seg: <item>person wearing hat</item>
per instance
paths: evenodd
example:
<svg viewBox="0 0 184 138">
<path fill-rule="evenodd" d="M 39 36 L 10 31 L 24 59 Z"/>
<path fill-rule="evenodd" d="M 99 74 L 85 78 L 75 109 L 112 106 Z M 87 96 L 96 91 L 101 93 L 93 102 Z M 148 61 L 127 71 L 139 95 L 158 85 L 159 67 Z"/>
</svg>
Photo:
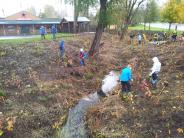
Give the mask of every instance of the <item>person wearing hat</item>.
<svg viewBox="0 0 184 138">
<path fill-rule="evenodd" d="M 80 51 L 80 64 L 81 66 L 85 66 L 85 64 L 84 60 L 85 56 L 83 48 L 81 48 Z"/>
<path fill-rule="evenodd" d="M 158 75 L 159 71 L 160 73 L 161 68 L 161 64 L 158 58 L 156 57 L 154 57 L 153 59 L 152 57 L 153 65 L 151 69 L 151 71 L 149 75 L 151 77 L 151 81 L 153 88 L 156 88 L 157 87 Z"/>
</svg>

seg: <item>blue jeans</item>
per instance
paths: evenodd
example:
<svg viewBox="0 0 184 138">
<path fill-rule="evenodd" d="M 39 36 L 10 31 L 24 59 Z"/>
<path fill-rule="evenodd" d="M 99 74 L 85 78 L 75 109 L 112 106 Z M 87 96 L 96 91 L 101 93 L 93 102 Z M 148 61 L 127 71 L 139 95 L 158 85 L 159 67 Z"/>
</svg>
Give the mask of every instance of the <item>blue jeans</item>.
<svg viewBox="0 0 184 138">
<path fill-rule="evenodd" d="M 139 40 L 138 42 L 140 46 L 142 42 L 142 41 L 143 40 Z"/>
<path fill-rule="evenodd" d="M 64 59 L 64 50 L 60 50 L 61 58 Z"/>
<path fill-rule="evenodd" d="M 45 34 L 41 34 L 41 39 L 45 39 Z"/>
<path fill-rule="evenodd" d="M 82 66 L 86 66 L 85 65 L 84 59 L 81 59 L 80 61 L 80 65 Z"/>
<path fill-rule="evenodd" d="M 131 91 L 131 86 L 129 81 L 121 81 L 122 89 L 122 93 L 127 93 Z"/>
<path fill-rule="evenodd" d="M 53 33 L 53 39 L 56 39 L 56 35 L 57 34 Z"/>
<path fill-rule="evenodd" d="M 152 74 L 151 82 L 154 89 L 155 88 L 157 87 L 158 77 L 158 72 L 157 74 L 156 72 Z"/>
</svg>

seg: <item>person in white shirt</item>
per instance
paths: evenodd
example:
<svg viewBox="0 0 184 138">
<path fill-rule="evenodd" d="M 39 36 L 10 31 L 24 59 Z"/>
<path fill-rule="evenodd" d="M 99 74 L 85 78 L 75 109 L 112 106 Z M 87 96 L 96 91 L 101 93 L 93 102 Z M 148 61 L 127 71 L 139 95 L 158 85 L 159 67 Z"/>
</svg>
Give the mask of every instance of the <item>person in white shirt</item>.
<svg viewBox="0 0 184 138">
<path fill-rule="evenodd" d="M 151 71 L 149 75 L 150 77 L 151 75 L 151 81 L 153 88 L 156 88 L 157 87 L 158 75 L 159 71 L 160 73 L 161 68 L 161 64 L 158 58 L 156 57 L 155 57 L 151 60 L 154 62 L 152 68 L 151 67 Z"/>
</svg>

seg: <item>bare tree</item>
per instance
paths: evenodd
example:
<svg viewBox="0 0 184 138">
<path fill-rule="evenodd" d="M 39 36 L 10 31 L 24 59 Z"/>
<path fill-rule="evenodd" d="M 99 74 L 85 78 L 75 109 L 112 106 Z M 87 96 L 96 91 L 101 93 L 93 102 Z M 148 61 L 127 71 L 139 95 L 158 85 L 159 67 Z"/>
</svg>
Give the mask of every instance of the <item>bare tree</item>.
<svg viewBox="0 0 184 138">
<path fill-rule="evenodd" d="M 89 55 L 92 56 L 99 50 L 100 42 L 102 35 L 104 29 L 107 25 L 108 24 L 107 9 L 109 6 L 109 5 L 113 4 L 117 5 L 121 5 L 123 14 L 122 21 L 123 27 L 122 27 L 120 39 L 123 39 L 126 32 L 127 32 L 128 26 L 131 22 L 135 14 L 138 10 L 140 6 L 145 0 L 108 0 L 100 0 L 100 8 L 98 24 L 93 42 L 89 51 Z"/>
<path fill-rule="evenodd" d="M 74 7 L 74 23 L 73 27 L 74 33 L 77 33 L 77 21 L 79 14 L 79 13 L 87 11 L 88 14 L 88 10 L 90 6 L 94 6 L 98 1 L 99 0 L 65 0 L 65 2 L 72 4 Z"/>
<path fill-rule="evenodd" d="M 35 7 L 32 6 L 25 11 L 27 11 L 31 13 L 32 15 L 36 16 L 36 11 Z"/>
<path fill-rule="evenodd" d="M 118 3 L 119 4 L 123 5 L 122 6 L 122 9 L 125 9 L 122 11 L 126 13 L 122 14 L 124 15 L 122 22 L 122 26 L 123 24 L 121 31 L 120 39 L 123 39 L 128 29 L 128 25 L 132 22 L 132 20 L 139 8 L 141 4 L 145 1 L 147 0 L 119 0 Z"/>
<path fill-rule="evenodd" d="M 58 17 L 58 13 L 56 12 L 53 6 L 49 5 L 45 5 L 44 8 L 44 12 L 41 12 L 40 10 L 39 17 L 44 18 L 57 18 Z"/>
</svg>

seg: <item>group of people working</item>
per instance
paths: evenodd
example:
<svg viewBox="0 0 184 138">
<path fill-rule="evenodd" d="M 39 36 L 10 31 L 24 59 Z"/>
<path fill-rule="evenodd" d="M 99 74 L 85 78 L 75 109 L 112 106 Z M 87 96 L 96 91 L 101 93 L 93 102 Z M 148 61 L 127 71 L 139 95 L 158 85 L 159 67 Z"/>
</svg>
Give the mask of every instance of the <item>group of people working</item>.
<svg viewBox="0 0 184 138">
<path fill-rule="evenodd" d="M 151 35 L 151 38 L 148 39 L 151 41 L 153 41 L 153 45 L 155 46 L 158 45 L 158 41 L 164 41 L 168 40 L 169 37 L 172 42 L 176 42 L 177 40 L 178 35 L 176 31 L 173 31 L 171 35 L 170 34 L 170 38 L 166 32 L 159 32 L 158 34 L 158 32 Z M 131 46 L 132 45 L 133 45 L 134 38 L 137 37 L 138 45 L 143 45 L 147 40 L 146 34 L 144 33 L 142 33 L 138 32 L 137 35 L 135 33 L 131 32 L 130 35 Z M 184 42 L 184 31 L 181 35 L 180 37 L 179 35 L 180 41 Z"/>
<path fill-rule="evenodd" d="M 145 41 L 147 41 L 146 35 L 143 33 L 142 34 L 140 33 L 137 34 L 138 45 L 142 45 Z M 130 36 L 131 45 L 133 45 L 134 41 L 134 38 L 137 36 L 133 33 L 131 33 Z"/>
<path fill-rule="evenodd" d="M 131 92 L 131 81 L 133 81 L 132 72 L 132 68 L 131 64 L 129 64 L 124 68 L 122 70 L 120 76 L 120 80 L 122 87 L 122 94 Z M 155 88 L 157 87 L 158 77 L 158 75 L 161 69 L 161 64 L 158 58 L 156 57 L 155 57 L 151 60 L 153 61 L 153 65 L 151 69 L 151 73 L 150 71 L 149 76 L 151 80 L 152 87 Z M 83 51 L 85 50 L 81 48 L 80 51 L 79 55 L 80 59 L 80 64 L 81 66 L 85 66 L 85 59 L 86 59 L 88 55 L 87 52 Z M 62 60 L 64 60 L 65 48 L 64 44 L 64 40 L 61 40 L 59 44 L 60 53 Z"/>
<path fill-rule="evenodd" d="M 83 50 L 83 47 L 82 49 L 81 47 L 79 56 L 80 58 L 80 64 L 81 66 L 85 66 L 85 59 L 87 58 L 88 54 L 88 53 Z M 63 41 L 62 39 L 59 43 L 59 46 L 60 54 L 62 61 L 64 61 L 65 49 L 64 39 Z M 45 39 L 46 32 L 46 28 L 43 26 L 41 26 L 39 31 L 40 31 L 41 38 L 42 40 Z M 57 39 L 56 38 L 57 29 L 55 25 L 52 25 L 51 30 L 51 34 L 52 32 L 53 39 Z"/>
<path fill-rule="evenodd" d="M 122 70 L 120 76 L 120 80 L 122 87 L 122 94 L 131 92 L 131 81 L 133 81 L 132 72 L 132 68 L 131 64 L 129 64 L 124 68 Z M 151 60 L 153 61 L 153 65 L 151 69 L 151 73 L 150 71 L 149 76 L 151 79 L 151 83 L 153 88 L 156 88 L 157 86 L 158 79 L 158 75 L 161 69 L 161 64 L 158 58 L 156 57 L 155 57 Z"/>
<path fill-rule="evenodd" d="M 81 47 L 79 55 L 80 60 L 80 64 L 81 66 L 85 66 L 85 60 L 88 56 L 88 52 L 84 51 L 83 47 L 82 49 Z M 65 51 L 65 45 L 64 40 L 61 40 L 59 43 L 59 48 L 62 61 L 64 61 Z"/>
<path fill-rule="evenodd" d="M 42 41 L 44 38 L 45 40 L 45 35 L 47 34 L 46 27 L 42 26 L 41 26 L 39 30 L 39 32 L 41 36 Z M 50 29 L 50 31 L 52 34 L 52 38 L 55 39 L 56 39 L 57 27 L 54 25 L 52 25 Z"/>
</svg>

